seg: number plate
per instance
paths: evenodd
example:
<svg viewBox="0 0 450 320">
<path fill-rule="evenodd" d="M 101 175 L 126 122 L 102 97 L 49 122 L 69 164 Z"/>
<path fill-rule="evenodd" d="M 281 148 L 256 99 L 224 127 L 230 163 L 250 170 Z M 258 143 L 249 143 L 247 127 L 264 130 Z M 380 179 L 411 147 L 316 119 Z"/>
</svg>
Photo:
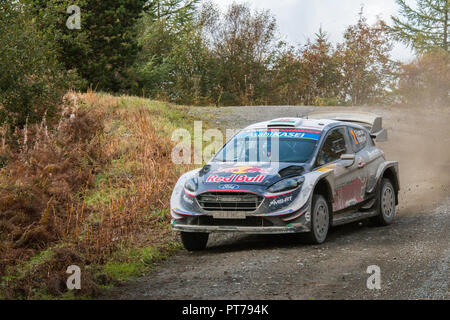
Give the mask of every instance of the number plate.
<svg viewBox="0 0 450 320">
<path fill-rule="evenodd" d="M 244 212 L 239 212 L 228 211 L 224 212 L 214 212 L 212 215 L 214 219 L 246 219 L 246 213 Z"/>
</svg>

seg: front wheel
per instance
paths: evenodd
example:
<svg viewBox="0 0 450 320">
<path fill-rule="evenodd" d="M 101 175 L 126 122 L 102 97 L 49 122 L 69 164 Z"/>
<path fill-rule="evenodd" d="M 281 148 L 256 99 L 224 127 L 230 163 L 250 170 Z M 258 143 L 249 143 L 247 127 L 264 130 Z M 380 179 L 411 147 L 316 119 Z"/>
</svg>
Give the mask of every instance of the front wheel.
<svg viewBox="0 0 450 320">
<path fill-rule="evenodd" d="M 390 225 L 393 221 L 395 216 L 396 210 L 396 195 L 395 190 L 392 184 L 389 179 L 384 178 L 381 182 L 380 191 L 379 196 L 377 202 L 377 209 L 379 213 L 376 217 L 371 218 L 372 223 L 378 226 L 386 226 Z"/>
<path fill-rule="evenodd" d="M 197 233 L 181 232 L 181 239 L 184 246 L 186 250 L 191 251 L 201 251 L 206 249 L 207 244 L 209 236 L 209 234 L 207 233 Z"/>
<path fill-rule="evenodd" d="M 329 229 L 330 223 L 330 212 L 328 203 L 322 195 L 314 195 L 312 203 L 311 224 L 311 230 L 309 234 L 309 242 L 313 244 L 320 244 L 324 243 L 327 237 Z"/>
</svg>

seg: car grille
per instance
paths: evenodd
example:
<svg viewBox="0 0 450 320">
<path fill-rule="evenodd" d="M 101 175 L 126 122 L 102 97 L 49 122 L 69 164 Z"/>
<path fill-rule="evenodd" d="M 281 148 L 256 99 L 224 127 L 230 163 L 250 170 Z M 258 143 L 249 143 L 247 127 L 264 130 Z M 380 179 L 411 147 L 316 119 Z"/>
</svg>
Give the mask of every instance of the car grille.
<svg viewBox="0 0 450 320">
<path fill-rule="evenodd" d="M 198 220 L 194 224 L 209 226 L 224 226 L 247 227 L 270 227 L 274 224 L 270 221 L 261 217 L 248 217 L 244 220 L 226 219 L 227 220 L 218 219 L 208 216 L 197 217 Z"/>
<path fill-rule="evenodd" d="M 237 193 L 221 192 L 210 192 L 212 193 L 207 193 L 197 196 L 197 200 L 201 208 L 206 211 L 242 211 L 251 212 L 256 210 L 260 205 L 264 199 L 263 197 L 254 194 L 248 193 L 243 193 L 235 192 Z"/>
</svg>

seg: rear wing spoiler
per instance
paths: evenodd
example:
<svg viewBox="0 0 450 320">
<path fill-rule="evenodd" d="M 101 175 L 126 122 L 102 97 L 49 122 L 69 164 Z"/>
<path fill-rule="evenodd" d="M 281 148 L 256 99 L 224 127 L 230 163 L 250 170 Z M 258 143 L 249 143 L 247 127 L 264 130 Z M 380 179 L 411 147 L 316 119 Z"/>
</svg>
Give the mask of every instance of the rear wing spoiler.
<svg viewBox="0 0 450 320">
<path fill-rule="evenodd" d="M 373 113 L 352 111 L 353 112 L 318 112 L 310 113 L 307 117 L 310 119 L 324 119 L 340 121 L 348 122 L 358 124 L 368 129 L 372 138 L 373 138 L 378 142 L 383 142 L 388 140 L 388 134 L 386 129 L 383 129 L 382 121 L 382 117 Z"/>
</svg>

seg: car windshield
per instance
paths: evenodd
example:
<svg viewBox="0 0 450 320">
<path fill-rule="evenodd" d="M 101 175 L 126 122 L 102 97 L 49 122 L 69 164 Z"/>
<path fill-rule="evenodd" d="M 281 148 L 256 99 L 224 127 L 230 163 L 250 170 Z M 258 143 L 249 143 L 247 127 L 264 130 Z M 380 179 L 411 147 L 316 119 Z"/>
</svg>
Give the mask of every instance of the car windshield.
<svg viewBox="0 0 450 320">
<path fill-rule="evenodd" d="M 311 158 L 322 132 L 299 129 L 264 129 L 258 130 L 244 131 L 235 136 L 216 156 L 213 161 L 228 162 L 272 162 L 303 163 L 308 162 Z"/>
</svg>

